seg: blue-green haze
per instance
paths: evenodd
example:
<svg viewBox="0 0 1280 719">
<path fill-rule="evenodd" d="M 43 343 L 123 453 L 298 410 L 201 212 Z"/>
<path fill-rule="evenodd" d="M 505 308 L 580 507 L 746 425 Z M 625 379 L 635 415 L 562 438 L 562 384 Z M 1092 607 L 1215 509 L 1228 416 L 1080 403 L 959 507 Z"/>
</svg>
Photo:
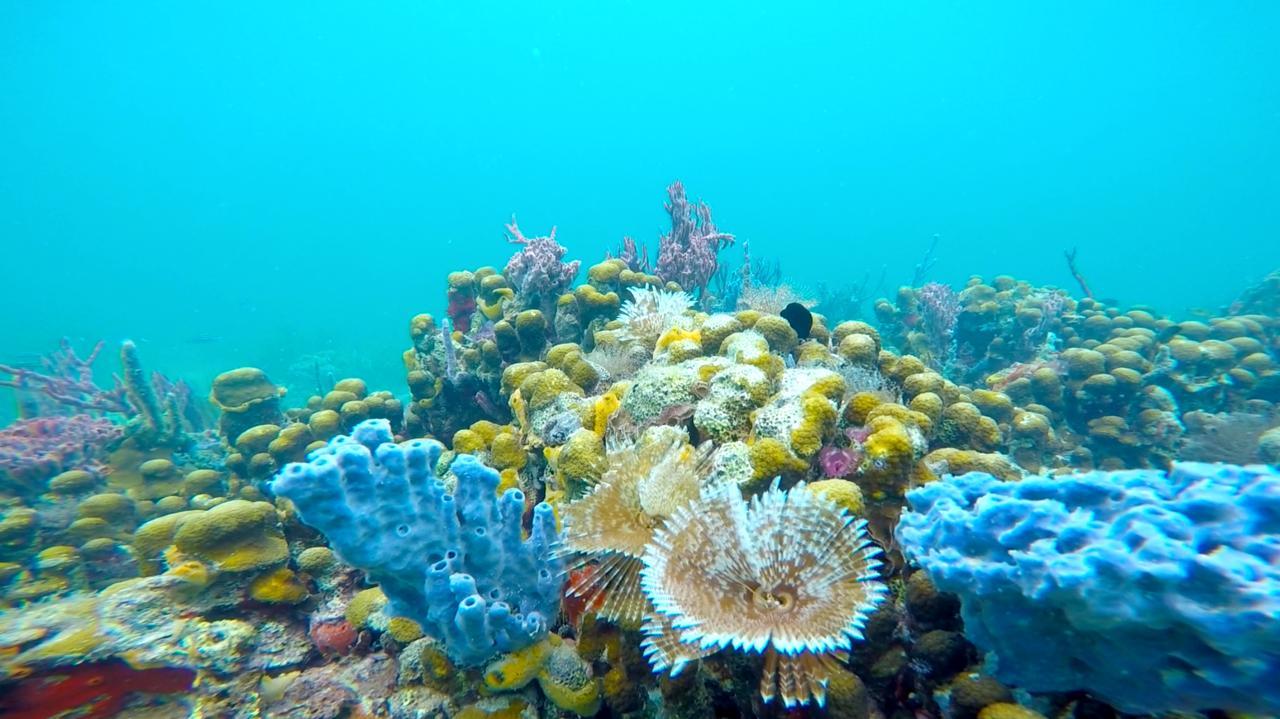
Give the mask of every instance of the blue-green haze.
<svg viewBox="0 0 1280 719">
<path fill-rule="evenodd" d="M 376 386 L 402 391 L 398 360 L 411 314 L 442 309 L 445 272 L 506 260 L 501 224 L 514 212 L 526 230 L 541 233 L 554 224 L 571 254 L 591 263 L 627 234 L 653 242 L 663 228 L 664 186 L 676 177 L 712 205 L 721 228 L 750 240 L 753 255 L 778 257 L 789 280 L 801 285 L 855 281 L 886 266 L 890 283 L 906 282 L 933 234 L 941 236 L 933 278 L 958 284 L 971 274 L 1013 274 L 1035 282 L 1072 286 L 1061 252 L 1074 245 L 1097 293 L 1170 311 L 1221 305 L 1280 259 L 1280 2 L 679 2 L 435 3 L 70 2 L 6 0 L 0 14 L 0 363 L 51 349 L 62 334 L 86 348 L 95 339 L 137 338 L 148 366 L 201 383 L 222 369 L 253 363 L 284 379 L 305 354 L 328 352 L 341 373 L 362 373 Z"/>
</svg>

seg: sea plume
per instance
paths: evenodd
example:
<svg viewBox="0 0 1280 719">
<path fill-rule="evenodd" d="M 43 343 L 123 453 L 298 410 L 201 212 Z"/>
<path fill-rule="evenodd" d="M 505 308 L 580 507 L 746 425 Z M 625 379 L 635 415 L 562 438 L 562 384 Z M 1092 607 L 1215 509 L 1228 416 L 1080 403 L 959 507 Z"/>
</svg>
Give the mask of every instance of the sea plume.
<svg viewBox="0 0 1280 719">
<path fill-rule="evenodd" d="M 680 508 L 654 535 L 644 554 L 641 584 L 656 613 L 645 622 L 643 647 L 655 671 L 677 673 L 692 657 L 727 648 L 765 655 L 759 691 L 766 702 L 779 697 L 787 708 L 813 701 L 824 705 L 827 682 L 837 661 L 845 657 L 854 640 L 860 640 L 867 615 L 882 601 L 886 589 L 877 579 L 880 563 L 864 529 L 865 525 L 831 501 L 798 485 L 787 492 L 775 485 L 748 503 L 732 485 L 709 488 L 701 499 Z"/>
<path fill-rule="evenodd" d="M 688 444 L 688 435 L 681 429 L 662 425 L 647 429 L 635 443 L 612 442 L 607 455 L 608 469 L 587 495 L 565 507 L 563 519 L 566 532 L 561 552 L 574 556 L 575 572 L 566 593 L 585 599 L 585 606 L 598 607 L 598 615 L 625 626 L 638 627 L 648 607 L 640 586 L 641 558 L 656 529 L 681 507 L 698 499 L 711 451 L 710 443 L 696 449 Z"/>
</svg>

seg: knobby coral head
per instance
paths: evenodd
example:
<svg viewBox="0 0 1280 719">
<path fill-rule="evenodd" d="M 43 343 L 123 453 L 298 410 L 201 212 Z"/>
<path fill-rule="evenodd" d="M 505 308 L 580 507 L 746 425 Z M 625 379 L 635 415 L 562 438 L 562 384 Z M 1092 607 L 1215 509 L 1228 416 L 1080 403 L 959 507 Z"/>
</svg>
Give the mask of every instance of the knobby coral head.
<svg viewBox="0 0 1280 719">
<path fill-rule="evenodd" d="M 641 583 L 657 614 L 645 627 L 645 651 L 656 671 L 679 672 L 684 663 L 697 656 L 728 648 L 766 655 L 760 690 L 766 702 L 780 696 L 787 707 L 811 701 L 825 702 L 826 684 L 836 663 L 861 636 L 866 618 L 884 597 L 886 587 L 877 580 L 880 563 L 860 520 L 855 520 L 836 504 L 800 485 L 787 492 L 775 486 L 748 504 L 733 485 L 711 488 L 702 499 L 678 510 L 652 541 L 645 552 Z"/>
</svg>

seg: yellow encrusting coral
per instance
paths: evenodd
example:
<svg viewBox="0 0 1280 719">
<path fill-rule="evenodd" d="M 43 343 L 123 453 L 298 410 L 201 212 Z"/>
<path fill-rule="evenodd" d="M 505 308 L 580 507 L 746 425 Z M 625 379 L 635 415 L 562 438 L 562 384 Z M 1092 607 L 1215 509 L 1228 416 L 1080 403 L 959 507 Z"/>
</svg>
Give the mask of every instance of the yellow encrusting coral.
<svg viewBox="0 0 1280 719">
<path fill-rule="evenodd" d="M 593 677 L 590 665 L 581 658 L 570 643 L 566 641 L 552 647 L 546 656 L 537 674 L 539 685 L 546 696 L 560 709 L 585 717 L 595 716 L 601 705 L 601 694 L 599 682 Z"/>
<path fill-rule="evenodd" d="M 372 587 L 356 593 L 348 603 L 345 613 L 345 619 L 353 627 L 359 628 L 365 626 L 372 615 L 386 606 L 387 599 L 380 587 Z"/>
<path fill-rule="evenodd" d="M 832 501 L 853 516 L 859 516 L 863 514 L 865 506 L 861 488 L 854 482 L 843 479 L 824 479 L 806 485 L 808 490 L 819 494 Z"/>
<path fill-rule="evenodd" d="M 803 418 L 800 425 L 792 430 L 790 438 L 793 450 L 800 458 L 809 458 L 816 454 L 826 439 L 834 430 L 838 415 L 836 406 L 815 387 L 808 390 L 802 395 L 800 401 Z"/>
<path fill-rule="evenodd" d="M 512 691 L 523 687 L 536 678 L 544 661 L 552 649 L 551 639 L 547 638 L 518 650 L 503 655 L 486 666 L 483 676 L 484 686 L 493 691 Z"/>
<path fill-rule="evenodd" d="M 770 480 L 775 477 L 804 473 L 808 468 L 808 463 L 792 454 L 789 448 L 779 440 L 769 437 L 756 440 L 749 445 L 749 455 L 753 471 L 754 481 Z"/>
<path fill-rule="evenodd" d="M 249 593 L 251 598 L 260 602 L 272 604 L 297 604 L 308 597 L 307 589 L 293 572 L 285 567 L 281 567 L 255 578 L 250 585 Z"/>
</svg>

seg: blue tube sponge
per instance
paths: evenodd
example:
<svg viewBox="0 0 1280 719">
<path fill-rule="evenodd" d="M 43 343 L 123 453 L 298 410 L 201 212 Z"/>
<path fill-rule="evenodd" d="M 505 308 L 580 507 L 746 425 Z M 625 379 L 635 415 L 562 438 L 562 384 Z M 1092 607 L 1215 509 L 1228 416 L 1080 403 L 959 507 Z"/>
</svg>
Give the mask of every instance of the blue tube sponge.
<svg viewBox="0 0 1280 719">
<path fill-rule="evenodd" d="M 525 499 L 520 489 L 509 489 L 498 498 L 499 474 L 469 455 L 461 455 L 449 467 L 458 480 L 452 495 L 434 474 L 443 446 L 432 440 L 416 440 L 395 444 L 388 421 L 377 419 L 360 422 L 349 437 L 340 435 L 309 456 L 309 462 L 288 464 L 272 481 L 272 492 L 293 502 L 302 521 L 323 533 L 340 556 L 383 587 L 392 614 L 416 620 L 427 634 L 445 641 L 454 662 L 466 666 L 479 665 L 497 653 L 520 649 L 541 639 L 558 612 L 564 573 L 555 551 L 559 539 L 552 510 L 545 502 L 535 507 L 530 535 L 524 538 L 521 525 Z"/>
<path fill-rule="evenodd" d="M 939 588 L 960 595 L 966 633 L 977 645 L 993 653 L 998 678 L 1033 691 L 1087 690 L 1127 713 L 1144 714 L 1215 709 L 1274 716 L 1280 713 L 1280 471 L 1273 467 L 1181 463 L 1168 470 L 1097 472 L 1005 483 L 981 472 L 948 478 L 911 491 L 896 535 L 905 553 L 926 570 Z"/>
</svg>

